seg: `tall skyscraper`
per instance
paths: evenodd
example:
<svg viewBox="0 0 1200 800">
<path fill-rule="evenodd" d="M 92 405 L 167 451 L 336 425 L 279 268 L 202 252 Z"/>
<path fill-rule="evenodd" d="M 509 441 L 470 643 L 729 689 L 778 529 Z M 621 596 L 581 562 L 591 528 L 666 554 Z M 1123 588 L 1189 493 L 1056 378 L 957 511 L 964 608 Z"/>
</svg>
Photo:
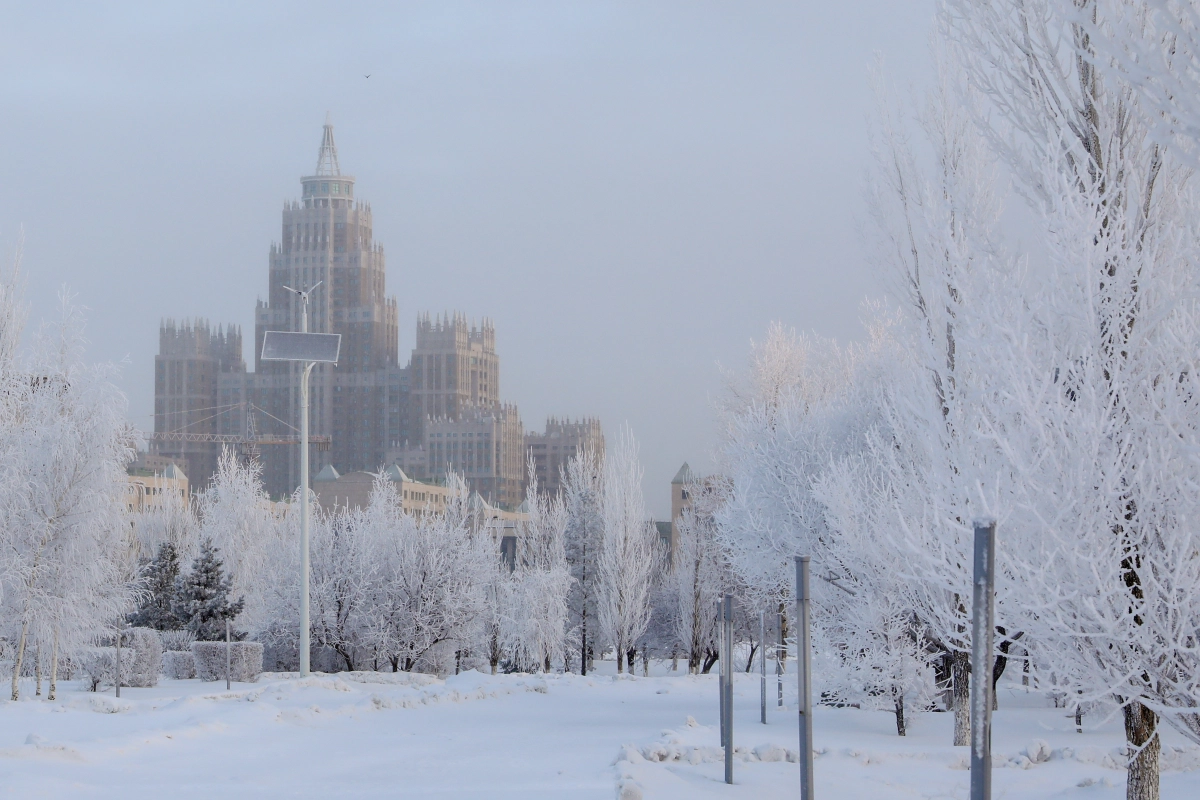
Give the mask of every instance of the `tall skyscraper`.
<svg viewBox="0 0 1200 800">
<path fill-rule="evenodd" d="M 356 197 L 355 178 L 341 173 L 332 124 L 325 124 L 314 174 L 300 178 L 301 196 L 283 207 L 280 242 L 270 245 L 267 298 L 258 302 L 255 319 L 254 372 L 248 372 L 241 355 L 241 333 L 233 328 L 212 333 L 202 320 L 182 328 L 165 321 L 160 332 L 160 353 L 156 361 L 156 453 L 182 457 L 194 487 L 207 486 L 223 445 L 212 438 L 258 441 L 263 446 L 239 446 L 242 455 L 259 455 L 266 489 L 273 497 L 291 494 L 299 485 L 299 445 L 277 443 L 298 440 L 300 364 L 260 360 L 264 332 L 301 330 L 301 304 L 293 289 L 310 289 L 308 330 L 342 334 L 339 363 L 316 365 L 310 377 L 310 432 L 332 446 L 311 448 L 311 476 L 330 464 L 342 475 L 396 464 L 415 477 L 438 480 L 449 470 L 459 471 L 490 504 L 513 507 L 523 500 L 526 463 L 525 434 L 517 407 L 499 401 L 499 359 L 491 320 L 471 326 L 462 314 L 418 318 L 410 365 L 398 365 L 398 310 L 395 298 L 387 296 L 384 249 L 374 241 L 371 207 Z M 557 480 L 559 455 L 553 443 L 547 451 L 548 481 Z M 196 433 L 210 441 L 178 441 L 181 430 Z M 582 429 L 567 436 L 584 437 Z"/>
<path fill-rule="evenodd" d="M 325 124 L 314 175 L 301 178 L 301 199 L 284 204 L 280 242 L 272 245 L 269 258 L 269 291 L 267 300 L 257 303 L 255 334 L 255 374 L 248 379 L 247 398 L 266 413 L 258 415 L 268 433 L 293 433 L 298 426 L 300 365 L 290 362 L 261 362 L 261 346 L 266 330 L 301 330 L 301 309 L 298 296 L 286 288 L 305 289 L 317 287 L 310 295 L 308 330 L 342 334 L 341 352 L 337 365 L 317 365 L 311 375 L 310 426 L 313 435 L 332 436 L 332 452 L 313 451 L 312 474 L 331 461 L 343 472 L 380 467 L 387 439 L 386 411 L 389 388 L 397 385 L 398 312 L 395 297 L 387 298 L 384 248 L 373 240 L 372 208 L 355 198 L 355 178 L 341 173 L 332 125 Z M 299 445 L 264 449 L 264 479 L 270 491 L 285 492 L 299 484 Z"/>
</svg>

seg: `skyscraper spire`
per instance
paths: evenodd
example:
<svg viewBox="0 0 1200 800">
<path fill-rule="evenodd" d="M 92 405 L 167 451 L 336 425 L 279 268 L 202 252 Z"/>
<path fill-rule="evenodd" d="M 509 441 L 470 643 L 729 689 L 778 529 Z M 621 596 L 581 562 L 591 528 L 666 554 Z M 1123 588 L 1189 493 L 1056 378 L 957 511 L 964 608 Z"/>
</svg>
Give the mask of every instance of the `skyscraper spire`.
<svg viewBox="0 0 1200 800">
<path fill-rule="evenodd" d="M 319 176 L 341 176 L 336 147 L 334 140 L 333 127 L 328 111 L 324 127 L 323 136 L 319 151 L 317 168 L 315 174 Z"/>
</svg>

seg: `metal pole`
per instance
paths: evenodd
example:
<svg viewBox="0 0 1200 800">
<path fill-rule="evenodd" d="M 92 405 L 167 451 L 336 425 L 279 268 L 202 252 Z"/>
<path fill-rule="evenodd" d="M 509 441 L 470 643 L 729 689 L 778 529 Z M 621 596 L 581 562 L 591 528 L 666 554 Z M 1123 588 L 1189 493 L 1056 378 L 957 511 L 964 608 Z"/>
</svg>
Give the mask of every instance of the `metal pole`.
<svg viewBox="0 0 1200 800">
<path fill-rule="evenodd" d="M 974 524 L 974 569 L 971 667 L 972 673 L 970 698 L 971 736 L 971 800 L 991 800 L 991 750 L 990 746 L 992 697 L 993 688 L 991 679 L 994 632 L 995 520 L 977 520 Z"/>
<path fill-rule="evenodd" d="M 726 698 L 724 685 L 725 681 L 725 670 L 728 659 L 725 649 L 724 624 L 724 608 L 723 599 L 718 599 L 716 606 L 718 626 L 718 662 L 719 666 L 718 679 L 720 745 L 723 749 L 726 745 L 727 739 L 725 705 Z"/>
<path fill-rule="evenodd" d="M 810 556 L 796 556 L 797 601 L 797 659 L 799 726 L 799 759 L 801 774 L 801 800 L 814 800 L 811 686 L 810 602 L 809 568 Z"/>
<path fill-rule="evenodd" d="M 762 724 L 767 724 L 767 687 L 766 666 L 765 661 L 767 649 L 765 638 L 766 627 L 765 626 L 765 611 L 760 612 L 760 685 L 760 715 Z"/>
<path fill-rule="evenodd" d="M 230 619 L 226 618 L 226 661 L 226 687 L 229 691 L 231 687 L 231 644 Z"/>
<path fill-rule="evenodd" d="M 303 366 L 300 393 L 301 438 L 300 447 L 300 478 L 302 499 L 301 508 L 301 561 L 299 665 L 301 677 L 308 677 L 310 673 L 310 621 L 309 598 L 310 565 L 309 542 L 309 376 L 314 364 L 308 363 Z M 302 297 L 302 332 L 308 332 L 308 312 L 307 294 Z"/>
<path fill-rule="evenodd" d="M 724 684 L 723 690 L 725 698 L 724 702 L 725 724 L 725 781 L 728 785 L 733 783 L 733 685 L 733 599 L 731 594 L 725 594 L 723 602 L 723 629 L 724 651 L 729 656 L 723 670 Z"/>
<path fill-rule="evenodd" d="M 119 624 L 116 639 L 116 664 L 115 687 L 115 697 L 120 699 L 121 669 L 121 640 L 123 632 L 122 626 Z"/>
</svg>

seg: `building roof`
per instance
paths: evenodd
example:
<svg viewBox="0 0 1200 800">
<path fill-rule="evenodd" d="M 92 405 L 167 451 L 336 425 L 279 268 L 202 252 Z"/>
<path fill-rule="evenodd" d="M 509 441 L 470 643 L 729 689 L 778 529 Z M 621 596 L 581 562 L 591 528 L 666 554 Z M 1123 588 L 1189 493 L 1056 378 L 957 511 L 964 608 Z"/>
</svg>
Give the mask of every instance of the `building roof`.
<svg viewBox="0 0 1200 800">
<path fill-rule="evenodd" d="M 412 482 L 410 478 L 400 469 L 398 465 L 393 464 L 385 468 L 384 473 L 388 479 L 394 482 Z"/>
<path fill-rule="evenodd" d="M 183 472 L 173 461 L 163 472 L 163 477 L 170 479 L 182 479 L 186 480 L 187 476 Z"/>
<path fill-rule="evenodd" d="M 674 485 L 680 485 L 695 482 L 696 476 L 685 461 L 671 482 Z"/>
<path fill-rule="evenodd" d="M 322 142 L 320 146 L 316 174 L 318 176 L 341 176 L 333 132 L 333 126 L 327 114 L 326 122 L 324 126 Z"/>
<path fill-rule="evenodd" d="M 340 475 L 332 464 L 327 464 L 318 474 L 313 480 L 323 482 L 331 482 L 339 479 Z"/>
</svg>

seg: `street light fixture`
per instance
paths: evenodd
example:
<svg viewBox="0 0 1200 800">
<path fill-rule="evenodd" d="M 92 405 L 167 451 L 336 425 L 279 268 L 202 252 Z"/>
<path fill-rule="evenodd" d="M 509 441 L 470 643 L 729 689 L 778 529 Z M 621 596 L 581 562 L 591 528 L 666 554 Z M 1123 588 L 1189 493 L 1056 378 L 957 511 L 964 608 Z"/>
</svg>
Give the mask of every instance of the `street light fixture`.
<svg viewBox="0 0 1200 800">
<path fill-rule="evenodd" d="M 284 286 L 299 297 L 302 305 L 301 331 L 265 331 L 261 359 L 303 362 L 300 390 L 301 444 L 300 465 L 300 480 L 302 491 L 301 524 L 300 653 L 300 676 L 307 677 L 310 673 L 310 635 L 309 582 L 310 572 L 309 537 L 309 376 L 316 363 L 337 363 L 340 347 L 340 334 L 308 333 L 308 307 L 310 295 L 322 282 L 318 283 L 306 290 L 299 290 Z"/>
</svg>

